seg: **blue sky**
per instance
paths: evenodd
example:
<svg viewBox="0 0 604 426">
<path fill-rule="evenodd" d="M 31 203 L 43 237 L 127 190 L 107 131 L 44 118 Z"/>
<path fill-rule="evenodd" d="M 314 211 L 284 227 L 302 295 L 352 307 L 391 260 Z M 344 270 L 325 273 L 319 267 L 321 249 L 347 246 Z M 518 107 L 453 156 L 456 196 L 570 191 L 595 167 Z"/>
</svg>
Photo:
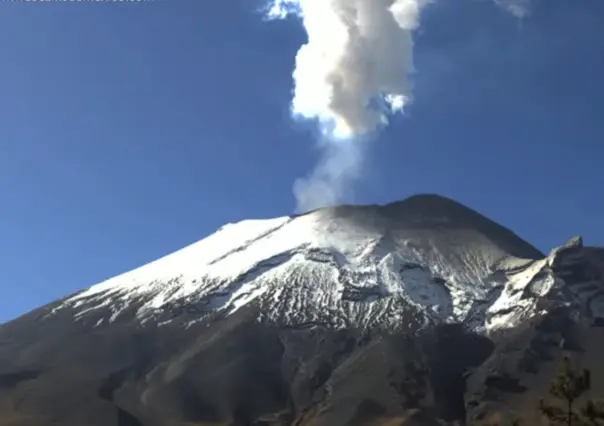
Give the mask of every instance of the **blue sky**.
<svg viewBox="0 0 604 426">
<path fill-rule="evenodd" d="M 143 3 L 0 3 L 0 265 L 1 277 L 0 323 L 55 299 L 160 257 L 206 236 L 226 222 L 291 214 L 295 206 L 291 183 L 312 169 L 320 153 L 315 148 L 313 125 L 293 122 L 288 115 L 295 55 L 306 35 L 295 20 L 268 23 L 259 18 L 253 0 L 210 1 L 160 0 Z M 604 244 L 604 119 L 604 30 L 600 24 L 604 1 L 537 1 L 530 18 L 521 23 L 485 1 L 442 1 L 426 9 L 416 40 L 415 100 L 403 117 L 397 117 L 368 147 L 365 173 L 356 188 L 356 203 L 390 202 L 420 192 L 434 192 L 455 198 L 507 226 L 545 251 L 579 233 L 591 244 Z"/>
</svg>

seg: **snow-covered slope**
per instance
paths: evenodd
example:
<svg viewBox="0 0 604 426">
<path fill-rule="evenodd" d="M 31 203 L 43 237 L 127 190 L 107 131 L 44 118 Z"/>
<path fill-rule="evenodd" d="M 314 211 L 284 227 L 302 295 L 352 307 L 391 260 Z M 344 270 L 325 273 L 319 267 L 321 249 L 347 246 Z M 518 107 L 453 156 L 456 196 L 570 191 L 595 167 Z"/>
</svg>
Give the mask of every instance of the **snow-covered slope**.
<svg viewBox="0 0 604 426">
<path fill-rule="evenodd" d="M 168 256 L 94 286 L 68 299 L 54 311 L 74 307 L 77 318 L 94 317 L 98 325 L 118 320 L 123 315 L 134 312 L 140 321 L 174 321 L 165 313 L 176 305 L 195 306 L 195 314 L 187 317 L 191 321 L 198 321 L 208 315 L 219 313 L 229 315 L 246 305 L 257 306 L 261 319 L 288 324 L 325 323 L 335 326 L 380 327 L 397 328 L 408 310 L 421 312 L 425 321 L 448 322 L 464 322 L 473 329 L 484 330 L 512 326 L 526 317 L 538 313 L 540 300 L 558 284 L 549 261 L 537 250 L 506 229 L 454 201 L 434 195 L 422 195 L 384 206 L 344 206 L 318 210 L 303 215 L 266 220 L 250 220 L 224 226 L 211 236 Z"/>
</svg>

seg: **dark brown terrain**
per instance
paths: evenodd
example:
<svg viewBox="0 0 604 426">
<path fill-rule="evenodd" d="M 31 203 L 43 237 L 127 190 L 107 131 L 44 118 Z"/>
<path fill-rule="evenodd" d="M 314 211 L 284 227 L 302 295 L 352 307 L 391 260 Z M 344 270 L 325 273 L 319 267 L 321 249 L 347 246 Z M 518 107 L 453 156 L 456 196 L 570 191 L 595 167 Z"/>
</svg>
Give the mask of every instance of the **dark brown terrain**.
<svg viewBox="0 0 604 426">
<path fill-rule="evenodd" d="M 334 426 L 471 425 L 494 418 L 504 425 L 513 418 L 521 418 L 529 425 L 542 424 L 537 409 L 538 400 L 547 394 L 547 387 L 560 357 L 567 354 L 592 372 L 592 388 L 588 396 L 604 396 L 604 320 L 592 311 L 591 302 L 573 298 L 567 293 L 572 286 L 589 284 L 604 292 L 604 250 L 586 247 L 577 238 L 553 254 L 551 268 L 566 286 L 554 296 L 543 300 L 542 313 L 514 328 L 494 335 L 478 335 L 461 324 L 422 325 L 422 313 L 410 305 L 405 311 L 400 329 L 391 332 L 375 329 L 336 329 L 320 324 L 285 325 L 257 321 L 259 307 L 251 305 L 229 316 L 218 315 L 185 328 L 186 315 L 168 324 L 139 323 L 133 315 L 96 328 L 94 316 L 82 321 L 74 321 L 72 310 L 66 309 L 47 315 L 61 300 L 0 326 L 0 426 Z"/>
</svg>

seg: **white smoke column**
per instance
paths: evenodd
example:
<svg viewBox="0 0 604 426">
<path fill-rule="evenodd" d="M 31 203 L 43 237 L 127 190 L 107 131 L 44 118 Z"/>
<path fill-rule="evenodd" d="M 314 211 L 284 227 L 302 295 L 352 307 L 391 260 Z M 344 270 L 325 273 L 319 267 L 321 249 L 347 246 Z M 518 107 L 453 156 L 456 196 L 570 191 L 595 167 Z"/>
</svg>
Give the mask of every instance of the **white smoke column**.
<svg viewBox="0 0 604 426">
<path fill-rule="evenodd" d="M 349 198 L 349 192 L 352 182 L 361 176 L 364 142 L 375 129 L 388 123 L 388 115 L 401 111 L 412 100 L 412 86 L 409 79 L 414 70 L 413 59 L 413 32 L 419 25 L 421 11 L 432 0 L 271 0 L 268 16 L 272 19 L 282 19 L 291 14 L 301 18 L 309 40 L 297 53 L 294 75 L 295 88 L 292 103 L 293 117 L 318 120 L 322 134 L 320 145 L 324 156 L 310 176 L 295 183 L 294 188 L 299 210 L 303 211 L 337 203 Z M 500 6 L 520 18 L 527 16 L 529 0 L 493 0 Z"/>
<path fill-rule="evenodd" d="M 294 13 L 301 18 L 308 35 L 308 42 L 298 52 L 294 75 L 295 87 L 292 109 L 293 116 L 308 119 L 318 119 L 323 133 L 322 146 L 326 154 L 315 171 L 306 179 L 296 183 L 294 188 L 298 201 L 298 210 L 306 210 L 339 202 L 344 197 L 351 181 L 358 177 L 361 171 L 363 137 L 387 122 L 387 114 L 401 111 L 411 98 L 411 86 L 408 77 L 413 70 L 413 46 L 412 31 L 417 28 L 421 9 L 430 0 L 276 0 L 268 16 L 275 18 Z"/>
<path fill-rule="evenodd" d="M 281 16 L 294 10 L 300 15 L 308 35 L 308 43 L 298 51 L 294 75 L 295 91 L 292 105 L 294 114 L 307 118 L 318 118 L 326 131 L 336 137 L 349 138 L 372 131 L 381 123 L 385 123 L 388 110 L 400 111 L 411 96 L 411 87 L 407 77 L 413 69 L 413 42 L 411 32 L 418 26 L 420 9 L 428 2 L 424 0 L 278 0 L 271 11 L 271 16 Z"/>
<path fill-rule="evenodd" d="M 340 203 L 344 200 L 351 200 L 353 181 L 361 176 L 363 161 L 363 142 L 360 138 L 354 139 L 324 137 L 320 141 L 319 147 L 322 151 L 321 159 L 308 178 L 295 180 L 293 191 L 297 201 L 297 210 L 303 212 L 322 207 Z"/>
</svg>

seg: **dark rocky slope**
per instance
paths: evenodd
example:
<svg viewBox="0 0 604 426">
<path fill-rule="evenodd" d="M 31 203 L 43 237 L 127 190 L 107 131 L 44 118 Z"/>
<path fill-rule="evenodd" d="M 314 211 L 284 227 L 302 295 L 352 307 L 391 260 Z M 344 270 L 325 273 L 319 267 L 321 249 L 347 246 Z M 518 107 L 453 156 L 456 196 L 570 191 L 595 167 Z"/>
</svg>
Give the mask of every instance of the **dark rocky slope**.
<svg viewBox="0 0 604 426">
<path fill-rule="evenodd" d="M 500 418 L 524 417 L 531 424 L 539 424 L 535 414 L 538 399 L 545 395 L 558 358 L 567 353 L 592 370 L 593 394 L 604 396 L 604 323 L 600 317 L 600 298 L 604 293 L 604 249 L 585 247 L 579 238 L 552 253 L 549 266 L 559 281 L 559 288 L 541 301 L 542 312 L 520 326 L 488 336 L 476 334 L 460 324 L 425 325 L 421 311 L 411 305 L 405 308 L 400 327 L 395 331 L 350 328 L 336 329 L 320 324 L 283 325 L 258 321 L 259 306 L 251 304 L 229 316 L 219 314 L 189 326 L 187 313 L 164 325 L 151 322 L 142 324 L 132 315 L 123 315 L 115 322 L 95 327 L 95 317 L 74 321 L 74 310 L 64 309 L 48 315 L 62 300 L 0 326 L 0 426 L 223 426 L 376 426 L 470 424 L 496 416 Z M 416 214 L 435 207 L 426 203 L 414 207 Z M 514 234 L 497 229 L 514 246 Z M 523 251 L 530 251 L 530 246 L 524 242 Z"/>
</svg>

